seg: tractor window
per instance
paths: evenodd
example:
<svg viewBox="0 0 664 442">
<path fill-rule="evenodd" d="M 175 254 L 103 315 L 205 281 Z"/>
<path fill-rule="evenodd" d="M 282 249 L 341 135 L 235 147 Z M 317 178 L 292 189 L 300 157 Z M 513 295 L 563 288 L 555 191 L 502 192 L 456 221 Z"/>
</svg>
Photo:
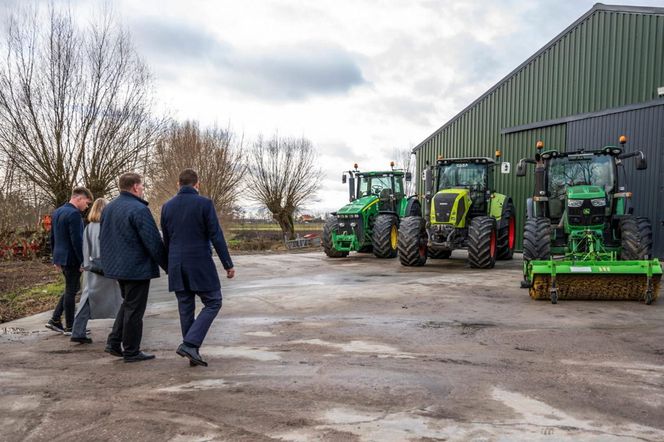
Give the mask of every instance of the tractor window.
<svg viewBox="0 0 664 442">
<path fill-rule="evenodd" d="M 487 175 L 486 177 L 487 168 L 486 164 L 462 163 L 452 163 L 440 167 L 439 171 L 438 190 L 449 188 L 462 187 L 482 191 L 486 190 L 487 184 Z"/>
<path fill-rule="evenodd" d="M 608 155 L 578 155 L 559 158 L 552 160 L 549 165 L 549 190 L 551 198 L 565 198 L 567 187 L 578 185 L 594 185 L 602 188 L 608 193 L 612 191 L 614 184 L 614 177 L 613 158 Z"/>
<path fill-rule="evenodd" d="M 359 181 L 358 197 L 361 197 L 371 195 L 379 195 L 383 189 L 392 189 L 392 176 L 362 176 Z"/>
<path fill-rule="evenodd" d="M 395 176 L 394 181 L 395 179 L 395 186 L 394 193 L 397 194 L 402 194 L 403 192 L 403 178 L 398 176 Z"/>
<path fill-rule="evenodd" d="M 612 192 L 615 180 L 613 158 L 608 155 L 581 154 L 583 155 L 572 155 L 551 160 L 548 166 L 548 176 L 549 206 L 552 218 L 560 218 L 564 209 L 564 200 L 566 196 L 568 187 L 579 185 L 594 185 L 602 188 L 608 193 Z"/>
</svg>

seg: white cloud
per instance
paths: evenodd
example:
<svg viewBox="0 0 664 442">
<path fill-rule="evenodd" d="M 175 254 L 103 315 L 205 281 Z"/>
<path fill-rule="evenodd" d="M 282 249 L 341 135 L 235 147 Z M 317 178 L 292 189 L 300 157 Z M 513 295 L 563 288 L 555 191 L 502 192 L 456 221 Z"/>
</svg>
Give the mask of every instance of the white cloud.
<svg viewBox="0 0 664 442">
<path fill-rule="evenodd" d="M 518 0 L 415 0 L 410 2 L 337 0 L 247 1 L 240 2 L 155 0 L 118 0 L 111 5 L 126 23 L 138 47 L 156 76 L 159 103 L 180 118 L 199 119 L 203 124 L 228 123 L 249 140 L 258 133 L 308 137 L 321 150 L 321 161 L 328 176 L 318 202 L 310 206 L 319 209 L 336 209 L 347 201 L 347 189 L 340 181 L 340 173 L 359 161 L 363 170 L 386 168 L 394 148 L 408 148 L 420 142 L 593 6 L 594 0 L 567 2 L 548 0 L 525 2 Z M 101 0 L 87 2 L 61 0 L 84 20 L 106 2 Z M 661 0 L 620 0 L 625 4 L 663 5 Z"/>
</svg>

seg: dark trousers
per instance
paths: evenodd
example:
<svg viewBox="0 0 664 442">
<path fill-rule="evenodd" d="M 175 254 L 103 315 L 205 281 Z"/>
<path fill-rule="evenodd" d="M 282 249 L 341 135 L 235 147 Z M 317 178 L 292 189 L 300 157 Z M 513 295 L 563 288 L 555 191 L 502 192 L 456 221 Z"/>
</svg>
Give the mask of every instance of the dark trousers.
<svg viewBox="0 0 664 442">
<path fill-rule="evenodd" d="M 115 320 L 112 330 L 107 339 L 107 345 L 118 350 L 121 343 L 124 356 L 132 356 L 139 353 L 142 336 L 143 324 L 143 317 L 146 309 L 149 289 L 150 284 L 150 280 L 118 280 L 123 301 Z"/>
<path fill-rule="evenodd" d="M 65 281 L 65 289 L 58 302 L 53 312 L 52 318 L 54 322 L 60 322 L 63 312 L 64 312 L 66 324 L 65 328 L 73 328 L 75 309 L 75 297 L 80 288 L 80 276 L 81 278 L 80 266 L 61 266 Z"/>
<path fill-rule="evenodd" d="M 176 291 L 183 339 L 185 344 L 198 348 L 200 347 L 213 321 L 217 315 L 222 305 L 222 298 L 220 290 L 206 292 Z M 204 307 L 196 318 L 194 317 L 195 313 L 195 296 L 198 295 L 203 303 Z"/>
</svg>

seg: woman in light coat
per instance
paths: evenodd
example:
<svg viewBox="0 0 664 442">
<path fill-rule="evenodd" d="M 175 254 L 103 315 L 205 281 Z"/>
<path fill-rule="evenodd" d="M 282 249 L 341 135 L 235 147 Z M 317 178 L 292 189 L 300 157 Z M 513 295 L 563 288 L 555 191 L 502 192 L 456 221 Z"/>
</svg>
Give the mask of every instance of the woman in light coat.
<svg viewBox="0 0 664 442">
<path fill-rule="evenodd" d="M 94 203 L 88 215 L 89 224 L 85 228 L 83 236 L 83 251 L 84 287 L 78 309 L 75 318 L 72 331 L 71 341 L 81 343 L 92 343 L 92 339 L 86 336 L 86 328 L 89 319 L 115 318 L 122 302 L 120 288 L 117 281 L 89 270 L 96 267 L 101 268 L 99 237 L 101 213 L 109 201 L 103 198 L 98 198 Z"/>
</svg>

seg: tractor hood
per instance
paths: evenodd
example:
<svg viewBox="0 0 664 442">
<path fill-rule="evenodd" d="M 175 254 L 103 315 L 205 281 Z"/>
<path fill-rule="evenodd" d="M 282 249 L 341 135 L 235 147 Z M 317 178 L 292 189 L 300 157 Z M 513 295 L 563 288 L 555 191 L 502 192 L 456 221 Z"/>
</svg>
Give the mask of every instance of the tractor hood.
<svg viewBox="0 0 664 442">
<path fill-rule="evenodd" d="M 363 210 L 374 204 L 377 204 L 379 198 L 375 195 L 369 195 L 355 200 L 338 210 L 336 214 L 341 215 L 360 214 Z"/>
<path fill-rule="evenodd" d="M 567 191 L 567 195 L 568 199 L 589 199 L 604 198 L 606 195 L 604 191 L 601 187 L 597 186 L 589 185 L 580 185 L 568 187 Z"/>
</svg>

